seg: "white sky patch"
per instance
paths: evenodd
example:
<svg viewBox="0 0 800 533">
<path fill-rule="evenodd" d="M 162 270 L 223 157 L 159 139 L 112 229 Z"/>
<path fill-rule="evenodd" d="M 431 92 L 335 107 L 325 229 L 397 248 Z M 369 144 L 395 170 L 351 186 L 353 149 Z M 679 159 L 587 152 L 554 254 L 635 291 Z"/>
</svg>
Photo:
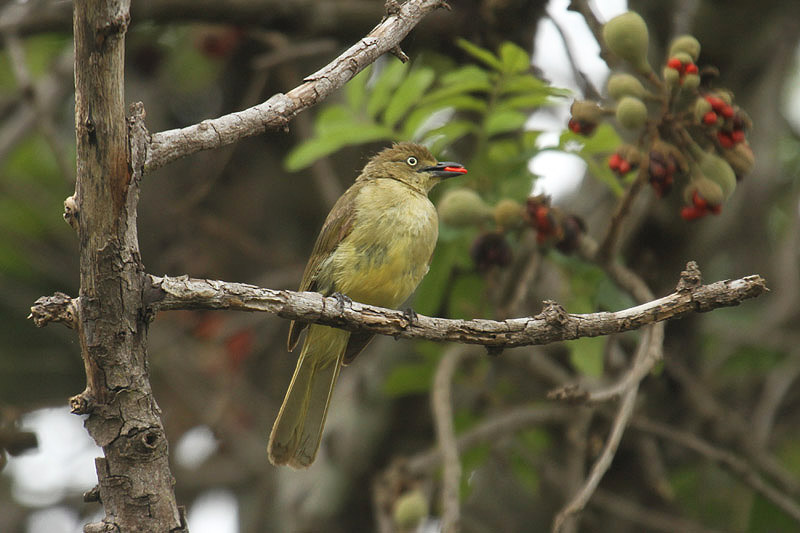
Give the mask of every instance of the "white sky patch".
<svg viewBox="0 0 800 533">
<path fill-rule="evenodd" d="M 795 56 L 794 73 L 787 81 L 785 97 L 785 116 L 795 130 L 800 130 L 800 46 L 798 46 Z"/>
<path fill-rule="evenodd" d="M 227 490 L 217 489 L 206 491 L 197 497 L 187 513 L 187 519 L 189 530 L 193 533 L 239 533 L 238 503 L 234 494 Z"/>
<path fill-rule="evenodd" d="M 12 494 L 18 502 L 32 506 L 48 506 L 58 502 L 68 494 L 81 493 L 91 489 L 97 482 L 94 459 L 103 455 L 101 449 L 97 447 L 84 429 L 82 418 L 72 414 L 65 407 L 43 409 L 31 412 L 23 417 L 22 428 L 37 433 L 38 448 L 17 457 L 9 457 L 9 461 L 3 474 L 12 477 Z"/>
<path fill-rule="evenodd" d="M 218 442 L 211 429 L 206 426 L 195 426 L 184 433 L 178 441 L 175 447 L 174 457 L 177 463 L 186 468 L 193 469 L 198 467 L 204 463 L 218 448 Z"/>
<path fill-rule="evenodd" d="M 544 77 L 554 86 L 570 89 L 579 98 L 581 94 L 561 36 L 553 21 L 557 22 L 564 32 L 578 69 L 583 72 L 595 87 L 602 92 L 609 70 L 599 55 L 599 45 L 580 14 L 566 10 L 570 0 L 551 0 L 546 10 L 550 18 L 543 18 L 539 23 L 534 47 L 533 64 L 541 70 Z M 545 151 L 533 158 L 530 165 L 531 171 L 540 176 L 534 186 L 534 194 L 550 194 L 555 203 L 580 185 L 586 170 L 586 165 L 578 156 L 552 151 Z M 527 124 L 528 128 L 543 131 L 538 141 L 540 147 L 557 146 L 558 135 L 566 126 L 572 99 L 566 97 L 563 102 L 534 114 Z M 591 4 L 601 21 L 605 21 L 627 10 L 627 0 L 603 0 Z"/>
</svg>

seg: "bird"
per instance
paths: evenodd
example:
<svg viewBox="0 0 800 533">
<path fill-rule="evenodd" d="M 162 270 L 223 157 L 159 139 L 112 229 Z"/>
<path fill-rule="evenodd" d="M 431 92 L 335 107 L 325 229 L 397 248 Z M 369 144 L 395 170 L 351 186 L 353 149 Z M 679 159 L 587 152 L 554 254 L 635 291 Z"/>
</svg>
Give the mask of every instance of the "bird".
<svg viewBox="0 0 800 533">
<path fill-rule="evenodd" d="M 438 213 L 428 197 L 430 190 L 442 180 L 466 174 L 467 169 L 459 163 L 438 161 L 424 145 L 401 141 L 382 150 L 370 159 L 354 182 L 335 203 L 322 226 L 305 269 L 299 289 L 382 307 L 396 308 L 408 299 L 428 271 L 438 236 Z M 300 469 L 309 467 L 317 455 L 334 386 L 342 366 L 351 363 L 375 335 L 367 332 L 354 332 L 295 320 L 290 325 L 287 346 L 290 352 L 295 348 L 304 329 L 308 330 L 293 376 L 271 432 L 268 447 L 268 457 L 271 463 Z"/>
</svg>

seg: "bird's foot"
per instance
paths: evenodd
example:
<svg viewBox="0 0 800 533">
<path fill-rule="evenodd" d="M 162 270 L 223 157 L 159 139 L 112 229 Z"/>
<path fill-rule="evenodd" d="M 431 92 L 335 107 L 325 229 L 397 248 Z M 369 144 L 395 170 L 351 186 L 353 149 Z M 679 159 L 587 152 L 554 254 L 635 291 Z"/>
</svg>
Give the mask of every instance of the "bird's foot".
<svg viewBox="0 0 800 533">
<path fill-rule="evenodd" d="M 414 309 L 410 307 L 403 309 L 403 313 L 406 318 L 407 322 L 406 328 L 414 324 L 418 319 L 418 315 Z"/>
<path fill-rule="evenodd" d="M 344 310 L 345 306 L 349 306 L 354 302 L 351 298 L 344 294 L 340 292 L 334 292 L 331 296 L 336 299 L 340 309 Z"/>
</svg>

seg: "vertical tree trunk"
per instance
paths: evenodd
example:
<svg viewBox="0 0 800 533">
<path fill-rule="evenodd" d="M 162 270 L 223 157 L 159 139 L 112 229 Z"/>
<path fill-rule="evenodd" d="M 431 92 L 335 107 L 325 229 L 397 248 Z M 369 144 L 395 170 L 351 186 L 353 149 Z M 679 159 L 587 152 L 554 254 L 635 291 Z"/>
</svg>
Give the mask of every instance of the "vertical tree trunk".
<svg viewBox="0 0 800 533">
<path fill-rule="evenodd" d="M 77 172 L 77 184 L 73 204 L 78 211 L 70 221 L 78 231 L 80 251 L 80 297 L 77 304 L 77 326 L 87 377 L 87 389 L 71 400 L 73 412 L 89 414 L 85 427 L 106 455 L 96 461 L 99 484 L 98 494 L 107 514 L 101 523 L 87 525 L 85 531 L 164 532 L 184 529 L 182 514 L 176 504 L 168 462 L 167 441 L 148 379 L 146 349 L 147 322 L 142 303 L 143 266 L 140 258 L 136 225 L 139 173 L 132 170 L 124 105 L 124 39 L 129 20 L 129 0 L 76 0 L 74 6 Z"/>
</svg>

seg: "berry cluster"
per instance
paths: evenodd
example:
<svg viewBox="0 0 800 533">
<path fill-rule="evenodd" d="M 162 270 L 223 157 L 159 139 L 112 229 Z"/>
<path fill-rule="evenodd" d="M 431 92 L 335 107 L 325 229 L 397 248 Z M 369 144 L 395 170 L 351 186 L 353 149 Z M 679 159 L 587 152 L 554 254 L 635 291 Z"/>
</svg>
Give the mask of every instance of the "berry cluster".
<svg viewBox="0 0 800 533">
<path fill-rule="evenodd" d="M 682 219 L 692 220 L 721 212 L 721 206 L 734 191 L 737 181 L 752 169 L 754 159 L 745 134 L 752 125 L 745 112 L 734 104 L 731 91 L 710 87 L 711 77 L 702 73 L 697 63 L 702 46 L 692 35 L 683 35 L 673 39 L 659 77 L 647 61 L 649 34 L 645 21 L 636 12 L 627 12 L 608 21 L 603 28 L 603 37 L 606 48 L 627 62 L 633 72 L 614 72 L 609 78 L 607 86 L 613 106 L 602 106 L 592 101 L 575 101 L 571 109 L 570 130 L 580 135 L 591 135 L 601 120 L 613 114 L 618 125 L 636 139 L 635 145 L 621 145 L 608 159 L 608 167 L 620 177 L 640 167 L 639 179 L 646 179 L 660 199 L 669 194 L 677 180 L 684 180 L 683 195 L 686 204 L 681 210 Z"/>
</svg>

